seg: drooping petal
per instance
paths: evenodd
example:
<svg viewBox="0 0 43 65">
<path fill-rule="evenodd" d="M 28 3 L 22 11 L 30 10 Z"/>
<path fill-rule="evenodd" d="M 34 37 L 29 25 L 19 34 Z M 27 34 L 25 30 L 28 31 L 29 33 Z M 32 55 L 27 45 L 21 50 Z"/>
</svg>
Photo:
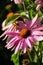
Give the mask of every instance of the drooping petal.
<svg viewBox="0 0 43 65">
<path fill-rule="evenodd" d="M 2 28 L 6 27 L 5 26 L 5 24 L 6 20 L 4 20 L 2 24 Z"/>
<path fill-rule="evenodd" d="M 14 40 L 13 41 L 8 43 L 5 47 L 7 47 L 7 49 L 9 49 L 13 47 L 14 45 L 18 45 L 17 44 L 20 40 L 22 38 L 14 38 Z"/>
<path fill-rule="evenodd" d="M 13 26 L 13 24 L 12 24 L 5 26 L 6 19 L 5 21 L 4 19 L 4 22 L 2 24 L 2 29 L 3 31 Z"/>
<path fill-rule="evenodd" d="M 13 24 L 6 26 L 2 28 L 3 31 L 13 26 L 11 25 Z"/>
<path fill-rule="evenodd" d="M 12 36 L 8 36 L 7 39 L 6 43 L 8 43 L 13 37 Z"/>
<path fill-rule="evenodd" d="M 16 32 L 15 27 L 14 30 L 11 32 L 12 31 L 6 33 L 7 36 L 8 36 L 6 43 L 8 43 L 14 37 L 19 35 L 18 33 L 20 32 L 18 30 Z M 15 31 L 15 34 L 14 34 L 14 31 Z M 12 33 L 12 34 L 11 34 Z"/>
<path fill-rule="evenodd" d="M 0 38 L 6 35 L 6 34 L 9 30 L 9 29 L 5 31 L 0 37 Z"/>
<path fill-rule="evenodd" d="M 8 45 L 14 41 L 22 38 L 18 36 L 16 36 L 14 37 L 9 41 Z"/>
<path fill-rule="evenodd" d="M 11 43 L 10 44 L 5 46 L 5 48 L 6 46 L 8 50 L 9 49 L 13 47 L 14 47 L 19 43 L 20 39 L 19 39 L 17 40 L 16 40 Z"/>
<path fill-rule="evenodd" d="M 6 47 L 11 43 L 16 40 L 17 36 L 13 38 L 12 38 L 5 47 Z"/>
<path fill-rule="evenodd" d="M 0 37 L 0 38 L 4 36 L 5 36 L 8 31 L 10 32 L 12 29 L 12 27 L 11 27 L 6 30 L 5 31 Z"/>
<path fill-rule="evenodd" d="M 5 40 L 8 36 L 7 35 L 2 39 Z"/>
</svg>

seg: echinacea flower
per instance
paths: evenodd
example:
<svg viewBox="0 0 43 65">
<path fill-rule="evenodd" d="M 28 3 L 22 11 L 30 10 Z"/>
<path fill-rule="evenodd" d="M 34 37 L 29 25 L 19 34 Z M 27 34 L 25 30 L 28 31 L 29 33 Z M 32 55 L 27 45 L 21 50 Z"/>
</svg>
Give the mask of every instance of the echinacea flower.
<svg viewBox="0 0 43 65">
<path fill-rule="evenodd" d="M 43 5 L 43 0 L 35 0 L 35 2 L 37 5 L 36 10 L 39 10 Z"/>
<path fill-rule="evenodd" d="M 14 0 L 15 4 L 19 4 L 23 2 L 23 0 Z"/>
<path fill-rule="evenodd" d="M 14 50 L 15 48 L 15 55 L 21 48 L 22 50 L 25 54 L 28 47 L 29 47 L 31 50 L 35 41 L 42 41 L 43 39 L 43 26 L 39 26 L 37 25 L 41 22 L 42 18 L 37 18 L 38 15 L 36 15 L 33 19 L 32 21 L 28 20 L 23 21 L 25 22 L 22 21 L 18 21 L 18 23 L 17 30 L 14 32 L 11 31 L 10 33 L 9 31 L 5 34 L 9 36 L 7 37 L 11 36 L 12 36 L 12 37 L 8 43 L 5 47 L 7 47 L 7 49 L 13 48 L 11 49 Z"/>
</svg>

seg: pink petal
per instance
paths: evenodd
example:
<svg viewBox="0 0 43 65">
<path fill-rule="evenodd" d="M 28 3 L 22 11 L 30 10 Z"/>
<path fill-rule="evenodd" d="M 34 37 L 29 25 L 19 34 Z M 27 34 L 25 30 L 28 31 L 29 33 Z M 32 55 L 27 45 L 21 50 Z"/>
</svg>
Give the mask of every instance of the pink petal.
<svg viewBox="0 0 43 65">
<path fill-rule="evenodd" d="M 6 20 L 4 20 L 2 24 L 2 28 L 6 27 L 5 26 L 5 24 Z"/>
<path fill-rule="evenodd" d="M 8 36 L 6 43 L 8 43 L 13 37 L 12 36 Z"/>
<path fill-rule="evenodd" d="M 31 21 L 27 19 L 24 21 L 28 28 L 30 27 Z"/>
<path fill-rule="evenodd" d="M 18 25 L 20 29 L 26 28 L 25 27 L 25 26 L 23 22 L 24 21 L 18 21 Z"/>
<path fill-rule="evenodd" d="M 17 35 L 19 35 L 19 33 L 15 32 L 7 32 L 6 34 L 9 36 L 13 36 L 13 37 Z"/>
<path fill-rule="evenodd" d="M 9 25 L 2 28 L 3 31 L 13 26 L 12 25 L 12 24 Z"/>
<path fill-rule="evenodd" d="M 29 27 L 34 28 L 35 27 L 41 22 L 42 18 L 41 17 L 37 19 L 37 15 L 38 16 L 37 14 L 32 21 L 31 26 Z"/>
<path fill-rule="evenodd" d="M 39 10 L 41 8 L 41 4 L 38 4 L 36 8 L 36 10 Z"/>
<path fill-rule="evenodd" d="M 30 48 L 31 50 L 32 46 L 29 39 L 28 38 L 24 41 L 26 41 L 26 43 Z"/>
<path fill-rule="evenodd" d="M 38 30 L 43 30 L 43 26 L 40 26 L 36 27 L 34 30 L 33 28 L 34 32 L 36 30 L 40 31 Z"/>
<path fill-rule="evenodd" d="M 36 21 L 38 17 L 38 14 L 36 14 L 36 15 L 33 19 L 31 23 L 30 27 L 32 27 Z"/>
<path fill-rule="evenodd" d="M 22 45 L 23 45 L 22 40 L 20 40 L 15 50 L 15 54 L 21 49 Z"/>
<path fill-rule="evenodd" d="M 36 41 L 35 40 L 33 36 L 28 37 L 29 41 L 30 39 L 31 45 L 34 45 L 32 44 Z"/>
<path fill-rule="evenodd" d="M 39 31 L 34 31 L 33 30 L 32 35 L 43 35 L 43 32 Z"/>
<path fill-rule="evenodd" d="M 5 31 L 0 37 L 0 38 L 6 35 L 6 34 L 9 30 L 9 29 Z"/>
<path fill-rule="evenodd" d="M 14 41 L 22 38 L 18 36 L 16 36 L 10 40 L 7 45 L 8 45 Z"/>
<path fill-rule="evenodd" d="M 43 36 L 34 36 L 34 39 L 37 41 L 43 41 Z"/>
<path fill-rule="evenodd" d="M 8 36 L 7 35 L 2 39 L 5 40 Z"/>
<path fill-rule="evenodd" d="M 15 4 L 19 4 L 23 2 L 23 0 L 14 0 Z"/>
<path fill-rule="evenodd" d="M 11 44 L 10 42 L 4 47 L 8 47 L 6 48 L 9 49 L 13 47 L 14 45 L 18 45 L 17 44 L 20 40 L 22 38 L 15 38 L 13 42 L 12 40 Z"/>
<path fill-rule="evenodd" d="M 13 27 L 12 32 L 16 31 L 16 27 Z"/>
<path fill-rule="evenodd" d="M 16 31 L 17 34 L 15 34 L 13 35 L 14 32 L 11 32 L 12 34 L 10 34 L 10 32 L 8 32 L 6 33 L 8 35 L 7 42 L 6 43 L 9 42 L 14 36 L 18 36 L 19 34 L 18 34 L 20 32 Z M 8 33 L 8 34 L 7 33 Z"/>
<path fill-rule="evenodd" d="M 41 2 L 41 0 L 36 0 L 35 3 L 40 4 Z"/>
<path fill-rule="evenodd" d="M 11 28 L 8 28 L 0 37 L 0 38 L 4 36 L 5 36 L 8 31 L 10 32 L 12 30 L 12 26 Z"/>
<path fill-rule="evenodd" d="M 19 39 L 17 40 L 16 40 L 11 43 L 10 44 L 5 46 L 5 48 L 6 46 L 8 50 L 9 49 L 13 47 L 14 47 L 19 43 L 20 39 Z"/>
<path fill-rule="evenodd" d="M 23 44 L 23 52 L 26 53 L 27 45 L 24 39 Z"/>
</svg>

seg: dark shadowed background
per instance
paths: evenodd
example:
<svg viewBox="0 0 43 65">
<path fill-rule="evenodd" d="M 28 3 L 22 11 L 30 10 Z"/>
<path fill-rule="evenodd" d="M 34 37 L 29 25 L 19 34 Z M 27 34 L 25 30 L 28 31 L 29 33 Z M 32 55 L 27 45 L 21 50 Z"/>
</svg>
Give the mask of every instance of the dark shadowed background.
<svg viewBox="0 0 43 65">
<path fill-rule="evenodd" d="M 15 11 L 17 7 L 15 5 L 14 7 L 15 4 L 9 0 L 0 0 L 0 36 L 3 32 L 2 29 L 2 25 L 1 27 L 3 20 L 5 20 L 7 14 L 12 11 L 15 12 L 14 9 Z M 6 43 L 5 44 L 6 40 L 3 41 L 1 37 L 0 42 L 0 65 L 14 65 L 12 61 L 11 60 L 11 54 L 14 52 L 10 52 L 12 51 L 6 49 L 5 47 Z M 12 4 L 13 4 L 13 5 L 12 5 Z"/>
</svg>

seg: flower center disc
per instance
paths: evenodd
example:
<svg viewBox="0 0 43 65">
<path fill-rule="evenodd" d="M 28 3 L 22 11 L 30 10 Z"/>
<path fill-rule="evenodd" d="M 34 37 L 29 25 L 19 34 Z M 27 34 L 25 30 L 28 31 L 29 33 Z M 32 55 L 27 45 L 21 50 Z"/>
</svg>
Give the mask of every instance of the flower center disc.
<svg viewBox="0 0 43 65">
<path fill-rule="evenodd" d="M 28 38 L 26 37 L 30 36 L 30 30 L 28 29 L 22 29 L 20 32 L 20 36 L 24 38 Z"/>
</svg>

